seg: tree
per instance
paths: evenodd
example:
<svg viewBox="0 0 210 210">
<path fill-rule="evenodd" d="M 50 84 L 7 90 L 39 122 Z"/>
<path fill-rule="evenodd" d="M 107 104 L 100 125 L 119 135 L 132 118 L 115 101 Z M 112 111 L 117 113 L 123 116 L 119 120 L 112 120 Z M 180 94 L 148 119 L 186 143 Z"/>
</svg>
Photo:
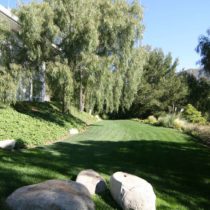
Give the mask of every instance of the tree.
<svg viewBox="0 0 210 210">
<path fill-rule="evenodd" d="M 34 3 L 34 2 L 27 5 L 23 5 L 15 11 L 19 19 L 19 22 L 21 26 L 19 32 L 12 32 L 8 40 L 10 48 L 8 48 L 10 57 L 9 62 L 16 63 L 20 65 L 25 69 L 32 71 L 32 75 L 36 75 L 39 79 L 40 87 L 39 100 L 43 101 L 45 96 L 46 87 L 45 80 L 46 62 L 50 60 L 54 54 L 56 50 L 52 44 L 57 34 L 58 30 L 54 23 L 54 14 L 51 8 L 48 3 Z"/>
<path fill-rule="evenodd" d="M 200 62 L 203 66 L 205 71 L 209 73 L 210 73 L 210 28 L 208 31 L 207 29 L 207 34 L 206 36 L 202 35 L 199 39 L 199 43 L 196 49 L 197 51 L 201 56 L 201 58 Z"/>
<path fill-rule="evenodd" d="M 183 72 L 181 76 L 183 77 L 183 85 L 186 85 L 188 88 L 188 94 L 186 98 L 187 103 L 192 105 L 202 112 L 202 114 L 206 114 L 206 115 L 210 116 L 210 82 L 208 79 L 204 78 L 196 79 L 194 75 L 184 72 Z"/>
<path fill-rule="evenodd" d="M 182 78 L 176 74 L 176 67 L 178 62 L 176 59 L 174 62 L 170 54 L 166 55 L 160 49 L 156 49 L 152 50 L 149 47 L 148 52 L 148 56 L 147 61 L 144 67 L 142 79 L 140 84 L 138 88 L 138 93 L 132 106 L 130 111 L 133 115 L 141 117 L 146 117 L 152 114 L 157 115 L 162 112 L 167 111 L 174 110 L 182 105 L 184 100 L 187 93 L 187 89 L 182 84 Z"/>
<path fill-rule="evenodd" d="M 111 112 L 118 109 L 121 103 L 122 99 L 123 84 L 126 80 L 125 75 L 131 65 L 129 63 L 132 58 L 135 43 L 141 39 L 143 30 L 142 19 L 142 10 L 137 1 L 130 5 L 125 0 L 115 1 L 110 0 L 106 1 L 99 0 L 75 1 L 71 0 L 67 1 L 59 0 L 54 1 L 48 0 L 55 14 L 55 24 L 60 28 L 59 41 L 59 45 L 68 61 L 70 66 L 73 71 L 73 75 L 75 83 L 75 95 L 79 96 L 79 103 L 80 111 L 89 108 L 99 110 L 103 109 L 107 112 Z M 101 84 L 96 92 L 95 89 L 95 84 Z M 132 87 L 130 83 L 125 85 L 127 89 Z M 90 103 L 89 97 L 93 99 L 93 103 Z"/>
<path fill-rule="evenodd" d="M 65 113 L 70 110 L 69 109 L 70 103 L 72 99 L 73 87 L 73 83 L 72 74 L 70 69 L 66 61 L 60 62 L 58 58 L 57 60 L 53 62 L 49 62 L 47 66 L 48 66 L 48 70 L 47 73 L 48 77 L 48 81 L 52 94 L 52 95 L 56 100 L 61 101 L 62 107 L 62 112 Z"/>
<path fill-rule="evenodd" d="M 8 45 L 7 39 L 8 39 L 10 32 L 10 30 L 8 24 L 2 18 L 0 21 L 0 102 L 6 104 L 8 104 L 15 103 L 16 99 L 17 85 L 18 84 L 19 66 L 13 64 L 9 64 L 8 62 L 9 58 L 6 50 Z"/>
</svg>

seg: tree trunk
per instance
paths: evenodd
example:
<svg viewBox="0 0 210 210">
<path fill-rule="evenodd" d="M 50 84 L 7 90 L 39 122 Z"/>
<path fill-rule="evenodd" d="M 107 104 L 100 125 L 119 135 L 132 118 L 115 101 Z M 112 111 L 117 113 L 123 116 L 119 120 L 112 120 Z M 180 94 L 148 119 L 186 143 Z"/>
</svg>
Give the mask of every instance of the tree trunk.
<svg viewBox="0 0 210 210">
<path fill-rule="evenodd" d="M 80 99 L 79 103 L 80 107 L 78 108 L 80 108 L 80 112 L 83 112 L 84 110 L 84 99 L 83 88 L 82 81 L 83 75 L 82 74 L 82 70 L 80 70 L 80 98 L 78 99 Z"/>
<path fill-rule="evenodd" d="M 33 76 L 31 76 L 30 80 L 30 84 L 29 87 L 30 85 L 29 96 L 29 101 L 33 101 Z"/>
<path fill-rule="evenodd" d="M 83 86 L 81 81 L 80 83 L 80 112 L 83 112 L 84 110 L 84 101 L 83 90 Z"/>
<path fill-rule="evenodd" d="M 46 63 L 44 62 L 42 62 L 40 68 L 40 78 L 41 88 L 39 101 L 42 102 L 46 101 L 45 100 L 46 92 L 46 84 L 45 79 Z"/>
<path fill-rule="evenodd" d="M 62 113 L 64 114 L 66 111 L 65 96 L 65 85 L 63 85 L 63 90 L 62 103 Z"/>
</svg>

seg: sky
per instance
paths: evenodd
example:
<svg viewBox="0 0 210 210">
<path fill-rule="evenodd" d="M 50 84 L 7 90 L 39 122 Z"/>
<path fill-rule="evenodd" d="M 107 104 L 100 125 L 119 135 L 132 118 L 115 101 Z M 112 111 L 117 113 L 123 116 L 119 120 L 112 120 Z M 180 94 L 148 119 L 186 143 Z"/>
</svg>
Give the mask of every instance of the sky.
<svg viewBox="0 0 210 210">
<path fill-rule="evenodd" d="M 207 29 L 210 28 L 210 0 L 141 0 L 141 3 L 144 7 L 144 21 L 145 29 L 143 43 L 151 45 L 153 47 L 162 48 L 165 53 L 171 52 L 173 57 L 174 58 L 178 58 L 180 63 L 178 67 L 179 70 L 191 68 L 197 68 L 200 66 L 195 64 L 200 60 L 200 56 L 196 53 L 195 49 L 198 43 L 198 39 L 201 35 L 206 33 Z"/>
<path fill-rule="evenodd" d="M 142 4 L 144 8 L 144 26 L 145 24 L 144 38 L 142 42 L 145 45 L 150 45 L 154 48 L 162 48 L 165 54 L 171 52 L 174 59 L 177 58 L 179 59 L 179 63 L 178 70 L 186 69 L 191 68 L 197 68 L 200 66 L 195 64 L 199 61 L 200 57 L 196 52 L 195 49 L 198 43 L 198 39 L 200 35 L 205 34 L 207 29 L 210 28 L 210 0 L 139 0 L 140 4 Z M 7 6 L 8 5 L 12 8 L 16 6 L 18 0 L 0 0 L 0 4 Z M 25 3 L 29 0 L 24 0 Z"/>
</svg>

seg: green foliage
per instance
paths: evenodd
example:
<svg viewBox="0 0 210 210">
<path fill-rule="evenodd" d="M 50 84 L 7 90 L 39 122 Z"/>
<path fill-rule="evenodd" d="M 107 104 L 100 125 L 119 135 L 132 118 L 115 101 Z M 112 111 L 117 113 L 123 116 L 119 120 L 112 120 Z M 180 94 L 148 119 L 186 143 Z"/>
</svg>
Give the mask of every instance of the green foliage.
<svg viewBox="0 0 210 210">
<path fill-rule="evenodd" d="M 19 102 L 15 105 L 15 109 L 11 108 L 4 108 L 0 109 L 0 140 L 9 139 L 15 139 L 23 143 L 27 146 L 34 146 L 47 144 L 54 141 L 62 138 L 68 136 L 68 130 L 73 127 L 83 128 L 87 120 L 88 124 L 90 121 L 90 117 L 81 113 L 80 116 L 84 118 L 78 118 L 76 109 L 72 114 L 66 114 L 64 115 L 61 113 L 59 105 L 54 103 L 35 103 Z M 91 117 L 93 122 L 97 120 L 93 117 Z"/>
<path fill-rule="evenodd" d="M 187 124 L 187 127 L 186 125 L 184 131 L 189 134 L 197 138 L 204 144 L 209 146 L 210 144 L 210 125 L 206 125 L 194 124 Z"/>
<path fill-rule="evenodd" d="M 6 199 L 12 192 L 20 187 L 41 182 L 52 179 L 74 180 L 77 175 L 80 171 L 88 168 L 92 168 L 102 175 L 104 179 L 108 182 L 111 174 L 117 171 L 125 171 L 140 177 L 148 181 L 153 187 L 157 197 L 156 204 L 156 208 L 161 210 L 165 209 L 175 210 L 206 209 L 210 206 L 209 193 L 210 195 L 209 181 L 210 161 L 209 148 L 203 146 L 194 141 L 192 137 L 184 134 L 172 129 L 151 126 L 128 120 L 115 121 L 103 121 L 89 128 L 87 132 L 82 133 L 64 142 L 58 142 L 52 145 L 26 150 L 10 152 L 5 152 L 0 150 L 0 209 L 5 209 L 3 205 Z M 120 208 L 112 198 L 108 189 L 104 194 L 95 197 L 94 200 L 97 210 L 119 210 Z"/>
<path fill-rule="evenodd" d="M 48 70 L 47 75 L 48 73 L 48 79 L 50 87 L 51 93 L 55 99 L 56 99 L 62 103 L 62 111 L 63 113 L 67 112 L 70 106 L 70 103 L 72 99 L 73 87 L 72 73 L 71 70 L 67 64 L 59 63 L 61 62 L 55 61 L 57 62 L 52 62 L 48 63 Z"/>
<path fill-rule="evenodd" d="M 128 109 L 132 103 L 137 90 L 144 62 L 144 54 L 142 49 L 135 49 L 134 44 L 142 38 L 143 29 L 142 20 L 142 8 L 136 1 L 130 5 L 125 0 L 115 1 L 90 0 L 84 1 L 80 0 L 76 2 L 72 0 L 68 1 L 56 0 L 47 0 L 54 12 L 55 22 L 56 26 L 60 29 L 59 33 L 60 41 L 59 45 L 64 53 L 64 55 L 72 69 L 74 81 L 74 100 L 79 105 L 81 112 L 85 107 L 86 111 L 92 110 L 98 112 L 109 112 L 118 111 L 120 106 L 124 109 Z"/>
<path fill-rule="evenodd" d="M 46 61 L 50 59 L 52 55 L 53 51 L 52 44 L 58 32 L 58 29 L 54 23 L 54 15 L 53 11 L 49 5 L 49 4 L 45 2 L 41 3 L 36 3 L 32 2 L 32 3 L 26 5 L 22 5 L 16 12 L 19 18 L 19 22 L 21 26 L 19 31 L 15 35 L 12 43 L 18 53 L 15 57 L 15 60 L 20 62 L 21 64 L 26 63 L 37 70 L 38 70 L 39 66 L 42 62 L 42 61 Z"/>
<path fill-rule="evenodd" d="M 74 104 L 79 106 L 81 111 L 85 110 L 100 113 L 108 113 L 128 110 L 135 98 L 141 78 L 145 59 L 145 50 L 136 44 L 141 40 L 144 28 L 142 23 L 143 15 L 142 7 L 136 1 L 129 3 L 123 0 L 116 1 L 88 0 L 86 1 L 80 0 L 76 2 L 72 0 L 67 1 L 59 0 L 45 0 L 44 2 L 38 3 L 33 2 L 26 5 L 22 5 L 15 11 L 19 19 L 21 27 L 17 33 L 12 31 L 7 40 L 7 65 L 13 62 L 21 65 L 23 69 L 26 69 L 36 76 L 38 71 L 44 81 L 45 73 L 41 67 L 48 61 L 48 76 L 49 86 L 51 86 L 53 96 L 60 96 L 63 104 L 63 111 L 66 112 L 71 98 Z M 33 87 L 38 90 L 43 87 L 43 80 L 40 85 L 34 84 Z M 59 64 L 54 58 L 59 52 L 60 56 Z M 61 94 L 56 93 L 58 89 L 62 90 Z M 65 86 L 63 82 L 64 77 L 66 77 Z M 56 43 L 57 47 L 51 44 Z"/>
<path fill-rule="evenodd" d="M 182 83 L 182 78 L 176 74 L 176 68 L 178 61 L 175 59 L 174 63 L 170 54 L 166 55 L 159 49 L 151 50 L 149 47 L 148 52 L 148 58 L 143 70 L 143 74 L 141 82 L 138 88 L 138 92 L 130 112 L 131 115 L 139 117 L 146 117 L 151 114 L 158 115 L 162 112 L 168 111 L 172 109 L 174 110 L 182 105 L 184 100 L 187 93 L 187 89 Z"/>
<path fill-rule="evenodd" d="M 180 117 L 179 115 L 175 114 L 167 114 L 163 116 L 161 116 L 158 118 L 158 122 L 157 124 L 164 127 L 170 128 L 174 128 L 180 130 L 184 130 L 186 126 L 186 124 L 187 124 L 185 120 Z"/>
<path fill-rule="evenodd" d="M 5 68 L 7 67 L 0 66 L 0 102 L 4 104 L 11 104 L 16 102 L 16 97 L 18 85 L 18 83 L 20 72 L 21 71 L 20 66 L 16 65 L 10 65 L 10 68 Z"/>
<path fill-rule="evenodd" d="M 210 81 L 204 78 L 198 79 L 197 79 L 192 75 L 188 73 L 182 73 L 181 75 L 183 78 L 184 83 L 182 84 L 188 87 L 189 92 L 187 96 L 186 101 L 190 104 L 191 104 L 203 113 L 205 113 L 206 116 L 207 114 L 207 118 L 208 120 L 208 115 L 210 115 Z"/>
<path fill-rule="evenodd" d="M 180 130 L 184 130 L 186 126 L 187 122 L 183 119 L 179 117 L 175 119 L 173 123 L 173 128 Z"/>
<path fill-rule="evenodd" d="M 150 124 L 156 124 L 158 121 L 156 117 L 151 115 L 151 117 L 150 115 L 147 119 L 147 122 Z"/>
<path fill-rule="evenodd" d="M 188 120 L 189 122 L 201 124 L 205 124 L 206 122 L 206 120 L 203 116 L 202 118 L 202 113 L 196 109 L 193 105 L 189 104 L 188 104 L 185 109 L 183 114 L 187 121 Z"/>
<path fill-rule="evenodd" d="M 161 126 L 169 128 L 173 128 L 174 126 L 174 122 L 177 118 L 178 117 L 174 114 L 167 114 L 167 115 L 159 117 L 158 120 L 158 124 Z"/>
<path fill-rule="evenodd" d="M 197 47 L 197 51 L 201 56 L 201 61 L 200 61 L 203 66 L 204 66 L 204 70 L 209 73 L 210 73 L 210 30 L 207 30 L 207 35 L 202 35 L 199 39 L 199 43 Z"/>
<path fill-rule="evenodd" d="M 7 41 L 6 41 L 9 35 L 9 27 L 7 22 L 2 19 L 0 19 L 0 103 L 7 104 L 15 103 L 16 99 L 16 95 L 18 82 L 18 79 L 20 71 L 20 66 L 13 64 L 8 64 L 8 62 L 7 62 L 9 58 L 7 52 L 8 45 Z"/>
</svg>

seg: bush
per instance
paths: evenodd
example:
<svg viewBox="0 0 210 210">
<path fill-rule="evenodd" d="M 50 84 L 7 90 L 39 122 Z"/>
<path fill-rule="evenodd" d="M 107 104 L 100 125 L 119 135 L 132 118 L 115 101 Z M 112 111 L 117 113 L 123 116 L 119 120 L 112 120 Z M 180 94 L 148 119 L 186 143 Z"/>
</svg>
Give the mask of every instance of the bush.
<svg viewBox="0 0 210 210">
<path fill-rule="evenodd" d="M 184 129 L 186 125 L 186 121 L 180 118 L 176 118 L 173 123 L 173 127 L 176 129 L 180 130 Z"/>
<path fill-rule="evenodd" d="M 172 114 L 167 114 L 167 115 L 159 117 L 158 120 L 158 124 L 161 126 L 166 127 L 173 128 L 174 122 L 175 118 L 176 120 L 176 115 Z"/>
<path fill-rule="evenodd" d="M 185 109 L 183 115 L 185 118 L 187 120 L 192 123 L 205 124 L 206 124 L 207 120 L 202 116 L 201 112 L 196 109 L 193 105 L 189 104 L 188 104 Z"/>
<path fill-rule="evenodd" d="M 210 126 L 208 125 L 209 126 L 205 125 L 207 126 L 196 124 L 192 124 L 188 123 L 188 125 L 187 123 L 184 129 L 185 132 L 200 139 L 202 142 L 208 145 L 210 145 Z"/>
<path fill-rule="evenodd" d="M 154 116 L 150 116 L 147 118 L 147 122 L 150 124 L 156 124 L 158 121 L 156 117 Z"/>
<path fill-rule="evenodd" d="M 178 129 L 180 130 L 184 128 L 186 123 L 186 122 L 177 115 L 175 114 L 168 114 L 164 116 L 158 118 L 158 125 L 165 127 Z"/>
</svg>

